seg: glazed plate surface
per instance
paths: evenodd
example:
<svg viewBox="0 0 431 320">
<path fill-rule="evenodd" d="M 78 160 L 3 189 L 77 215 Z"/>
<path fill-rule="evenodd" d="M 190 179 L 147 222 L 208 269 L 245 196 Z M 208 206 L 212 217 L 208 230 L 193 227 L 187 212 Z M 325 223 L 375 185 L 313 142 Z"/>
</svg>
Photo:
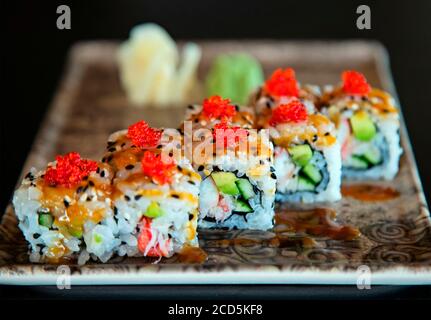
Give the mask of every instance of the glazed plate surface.
<svg viewBox="0 0 431 320">
<path fill-rule="evenodd" d="M 403 121 L 400 132 L 404 151 L 400 165 L 400 172 L 393 182 L 370 182 L 344 185 L 345 197 L 335 204 L 319 204 L 312 206 L 277 206 L 277 227 L 267 232 L 244 230 L 199 230 L 200 246 L 209 258 L 204 262 L 191 257 L 177 256 L 156 263 L 151 259 L 115 257 L 106 264 L 92 263 L 84 266 L 68 265 L 66 269 L 58 269 L 58 265 L 32 264 L 28 261 L 27 246 L 18 228 L 13 208 L 9 206 L 0 224 L 0 284 L 55 285 L 60 276 L 70 272 L 72 284 L 330 284 L 355 284 L 369 281 L 373 284 L 431 284 L 431 230 L 429 214 Z M 118 44 L 110 42 L 86 42 L 73 47 L 62 83 L 37 137 L 22 172 L 26 172 L 32 167 L 41 168 L 57 154 L 78 150 L 85 157 L 100 158 L 109 133 L 123 128 L 140 119 L 146 119 L 152 126 L 178 127 L 184 108 L 157 109 L 153 108 L 136 109 L 129 104 L 120 85 L 115 57 Z M 372 85 L 387 90 L 396 96 L 385 51 L 378 43 L 353 41 L 341 42 L 220 41 L 216 42 L 201 42 L 203 57 L 199 72 L 202 80 L 214 56 L 223 53 L 237 51 L 248 51 L 260 60 L 266 75 L 277 66 L 293 66 L 301 83 L 337 83 L 341 70 L 356 69 L 364 73 Z M 346 195 L 353 185 L 362 190 Z M 357 238 L 348 237 L 355 229 L 361 233 Z M 297 229 L 286 228 L 285 223 L 292 226 L 292 220 Z"/>
</svg>

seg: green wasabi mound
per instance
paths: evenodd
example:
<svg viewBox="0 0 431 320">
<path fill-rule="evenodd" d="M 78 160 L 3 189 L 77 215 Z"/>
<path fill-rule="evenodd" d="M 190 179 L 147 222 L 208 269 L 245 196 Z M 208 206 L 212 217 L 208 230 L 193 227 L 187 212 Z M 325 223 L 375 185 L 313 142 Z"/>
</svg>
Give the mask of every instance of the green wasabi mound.
<svg viewBox="0 0 431 320">
<path fill-rule="evenodd" d="M 232 102 L 245 105 L 251 92 L 264 82 L 264 78 L 262 68 L 260 64 L 256 59 L 249 55 L 244 53 L 238 53 L 236 54 L 226 54 L 218 56 L 213 63 L 206 79 L 206 87 L 207 95 L 219 95 L 231 99 Z"/>
</svg>

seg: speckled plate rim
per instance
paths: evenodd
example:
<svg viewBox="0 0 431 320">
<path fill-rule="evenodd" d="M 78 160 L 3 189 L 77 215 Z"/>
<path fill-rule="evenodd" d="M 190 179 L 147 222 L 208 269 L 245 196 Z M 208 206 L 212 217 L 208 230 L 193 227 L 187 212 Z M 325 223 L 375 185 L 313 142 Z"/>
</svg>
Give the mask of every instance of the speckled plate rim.
<svg viewBox="0 0 431 320">
<path fill-rule="evenodd" d="M 305 270 L 293 270 L 286 268 L 274 266 L 260 266 L 252 265 L 244 267 L 239 271 L 234 268 L 226 267 L 220 272 L 217 268 L 209 270 L 200 270 L 192 265 L 178 268 L 160 269 L 153 265 L 140 267 L 137 271 L 129 270 L 127 272 L 109 271 L 104 268 L 94 269 L 83 267 L 80 273 L 72 273 L 68 279 L 72 285 L 167 285 L 186 284 L 190 285 L 225 284 L 302 284 L 325 285 L 357 285 L 359 280 L 363 279 L 364 274 L 359 271 L 348 271 L 335 268 L 328 270 L 322 270 L 313 266 Z M 431 267 L 411 268 L 400 266 L 372 272 L 367 275 L 370 285 L 431 285 Z M 0 284 L 9 285 L 57 285 L 58 281 L 63 281 L 65 275 L 52 270 L 45 270 L 43 265 L 34 265 L 31 272 L 25 272 L 17 265 L 16 271 L 0 267 Z M 375 59 L 383 85 L 391 92 L 400 105 L 391 73 L 388 53 L 382 44 L 374 41 L 366 41 L 368 45 L 372 46 L 382 59 Z M 405 150 L 405 154 L 408 158 L 412 175 L 418 188 L 417 193 L 419 201 L 426 205 L 426 213 L 429 218 L 429 212 L 405 123 L 401 108 L 401 136 Z"/>
</svg>

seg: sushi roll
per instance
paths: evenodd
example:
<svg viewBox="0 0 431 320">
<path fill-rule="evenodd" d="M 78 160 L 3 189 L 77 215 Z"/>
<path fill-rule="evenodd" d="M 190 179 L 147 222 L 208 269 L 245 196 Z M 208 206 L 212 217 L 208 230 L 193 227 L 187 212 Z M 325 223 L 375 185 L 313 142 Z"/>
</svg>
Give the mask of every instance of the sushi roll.
<svg viewBox="0 0 431 320">
<path fill-rule="evenodd" d="M 399 126 L 400 128 L 399 114 L 393 98 L 388 93 L 370 86 L 363 74 L 355 71 L 344 71 L 342 75 L 342 83 L 336 87 L 327 87 L 321 99 L 320 108 L 336 125 L 338 139 L 341 145 L 343 177 L 349 179 L 382 179 L 390 180 L 394 178 L 398 171 L 399 165 L 399 159 L 402 153 L 402 149 L 400 145 Z"/>
<path fill-rule="evenodd" d="M 151 128 L 144 120 L 132 125 L 127 129 L 113 133 L 108 139 L 107 152 L 102 160 L 112 168 L 114 173 L 112 201 L 114 216 L 117 226 L 117 238 L 121 243 L 117 249 L 118 256 L 129 256 L 168 257 L 182 250 L 187 246 L 198 246 L 197 234 L 198 204 L 198 197 L 201 178 L 193 169 L 187 159 L 175 158 L 172 152 L 167 150 L 170 145 L 161 143 L 164 130 Z"/>
<path fill-rule="evenodd" d="M 91 257 L 106 262 L 113 254 L 120 241 L 115 238 L 111 225 L 114 222 L 110 199 L 112 172 L 108 165 L 94 161 L 82 159 L 78 153 L 73 152 L 65 155 L 56 157 L 56 161 L 49 163 L 46 169 L 38 172 L 33 168 L 25 177 L 21 185 L 15 192 L 13 198 L 14 208 L 19 221 L 19 226 L 30 246 L 30 262 L 36 262 L 61 263 L 78 259 L 78 263 L 82 264 Z"/>
<path fill-rule="evenodd" d="M 273 165 L 273 147 L 266 129 L 259 132 L 253 128 L 255 120 L 254 111 L 250 108 L 232 105 L 229 99 L 223 99 L 217 95 L 204 100 L 202 105 L 190 106 L 185 123 L 191 124 L 193 136 L 192 149 L 192 163 L 194 167 L 202 177 L 202 182 L 200 188 L 199 215 L 199 227 L 205 228 L 250 229 L 266 230 L 273 226 L 274 214 L 274 202 L 276 178 Z M 205 152 L 201 147 L 205 145 Z"/>
<path fill-rule="evenodd" d="M 265 109 L 272 109 L 281 104 L 286 104 L 294 100 L 300 100 L 306 107 L 308 112 L 311 113 L 315 111 L 315 108 L 321 94 L 319 86 L 309 84 L 301 85 L 296 79 L 295 71 L 291 68 L 282 69 L 280 68 L 275 70 L 272 74 L 259 89 L 251 95 L 250 101 L 250 105 L 255 106 L 259 112 Z"/>
<path fill-rule="evenodd" d="M 277 188 L 276 201 L 282 201 L 303 202 L 308 203 L 324 201 L 335 201 L 341 198 L 340 188 L 341 180 L 341 166 L 340 147 L 335 136 L 335 128 L 328 118 L 316 111 L 309 113 L 306 106 L 298 99 L 294 99 L 286 104 L 280 104 L 272 108 L 257 109 L 260 127 L 269 129 L 270 136 L 275 146 L 274 157 L 275 172 L 277 176 Z"/>
</svg>

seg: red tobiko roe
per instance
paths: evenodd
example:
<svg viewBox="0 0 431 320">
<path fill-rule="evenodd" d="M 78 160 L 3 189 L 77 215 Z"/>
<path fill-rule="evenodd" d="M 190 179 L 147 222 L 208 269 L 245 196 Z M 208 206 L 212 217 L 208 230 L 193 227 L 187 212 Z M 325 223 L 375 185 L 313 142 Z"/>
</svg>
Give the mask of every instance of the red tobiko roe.
<svg viewBox="0 0 431 320">
<path fill-rule="evenodd" d="M 342 75 L 343 87 L 343 91 L 348 94 L 366 95 L 370 92 L 371 88 L 367 81 L 365 77 L 362 73 L 355 71 L 348 70 L 343 72 Z"/>
<path fill-rule="evenodd" d="M 143 156 L 141 160 L 142 170 L 144 174 L 152 179 L 156 183 L 161 185 L 171 182 L 172 175 L 172 171 L 175 167 L 174 161 L 170 157 L 171 161 L 163 162 L 162 159 L 161 154 L 156 154 L 150 151 L 145 151 Z"/>
<path fill-rule="evenodd" d="M 149 148 L 157 146 L 161 139 L 162 131 L 151 127 L 143 120 L 140 121 L 128 127 L 127 137 L 132 140 L 133 144 L 141 148 Z"/>
<path fill-rule="evenodd" d="M 266 81 L 264 87 L 265 91 L 271 95 L 278 96 L 286 96 L 299 97 L 299 90 L 297 82 L 295 76 L 295 72 L 292 68 L 288 68 L 284 70 L 278 67 L 273 73 L 270 78 Z"/>
<path fill-rule="evenodd" d="M 233 147 L 241 141 L 247 138 L 247 130 L 237 126 L 233 127 L 229 127 L 226 122 L 220 122 L 214 126 L 214 130 L 213 134 L 214 140 L 218 141 L 216 140 L 218 135 L 224 138 L 224 147 L 229 146 Z M 234 139 L 231 137 L 234 136 Z"/>
<path fill-rule="evenodd" d="M 208 98 L 203 100 L 203 113 L 207 118 L 212 119 L 224 119 L 222 120 L 230 119 L 235 116 L 236 112 L 235 106 L 230 104 L 232 100 L 228 99 L 224 99 L 217 95 Z"/>
<path fill-rule="evenodd" d="M 272 116 L 269 122 L 272 126 L 282 123 L 290 122 L 299 123 L 303 121 L 306 121 L 308 116 L 306 108 L 299 100 L 294 100 L 287 104 L 283 104 L 274 109 L 272 113 Z"/>
<path fill-rule="evenodd" d="M 56 162 L 55 166 L 48 167 L 44 175 L 44 179 L 48 184 L 53 186 L 60 185 L 67 187 L 71 187 L 81 182 L 84 177 L 88 176 L 91 172 L 96 171 L 98 166 L 96 161 L 81 159 L 79 153 L 75 152 L 71 152 L 62 156 L 56 156 Z"/>
</svg>

